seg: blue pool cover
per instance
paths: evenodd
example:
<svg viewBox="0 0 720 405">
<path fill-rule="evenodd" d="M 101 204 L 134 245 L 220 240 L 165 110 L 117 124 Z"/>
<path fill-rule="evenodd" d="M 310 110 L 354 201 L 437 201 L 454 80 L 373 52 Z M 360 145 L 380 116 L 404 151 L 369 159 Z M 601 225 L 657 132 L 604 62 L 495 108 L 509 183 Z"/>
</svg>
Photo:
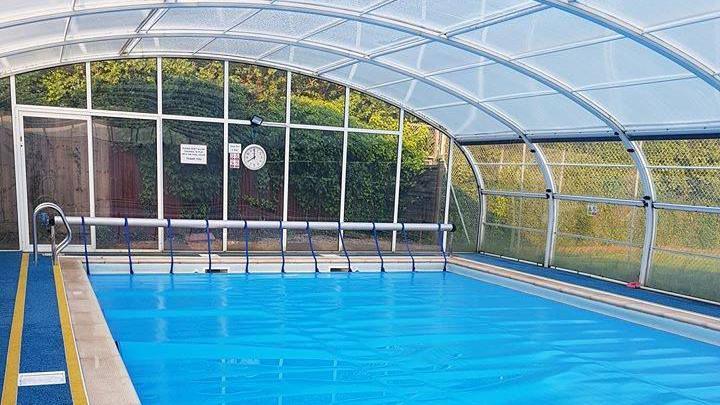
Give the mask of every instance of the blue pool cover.
<svg viewBox="0 0 720 405">
<path fill-rule="evenodd" d="M 452 273 L 370 273 L 303 275 L 94 275 L 91 281 L 141 401 L 155 404 L 241 403 L 245 404 L 396 403 L 585 403 L 720 403 L 720 347 L 701 342 Z"/>
</svg>

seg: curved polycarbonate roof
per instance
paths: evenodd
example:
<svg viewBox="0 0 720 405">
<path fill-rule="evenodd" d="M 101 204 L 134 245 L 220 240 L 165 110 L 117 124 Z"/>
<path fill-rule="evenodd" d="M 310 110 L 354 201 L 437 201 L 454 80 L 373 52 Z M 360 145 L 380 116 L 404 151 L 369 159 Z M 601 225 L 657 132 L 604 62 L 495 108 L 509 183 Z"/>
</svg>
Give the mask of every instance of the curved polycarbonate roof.
<svg viewBox="0 0 720 405">
<path fill-rule="evenodd" d="M 0 74 L 7 75 L 70 62 L 140 56 L 188 56 L 225 58 L 276 66 L 337 81 L 374 94 L 437 122 L 460 141 L 516 139 L 521 133 L 534 137 L 606 137 L 622 131 L 631 136 L 679 135 L 714 132 L 720 129 L 720 50 L 717 45 L 720 34 L 720 0 L 634 0 L 367 0 L 239 1 L 5 0 L 0 11 Z"/>
</svg>

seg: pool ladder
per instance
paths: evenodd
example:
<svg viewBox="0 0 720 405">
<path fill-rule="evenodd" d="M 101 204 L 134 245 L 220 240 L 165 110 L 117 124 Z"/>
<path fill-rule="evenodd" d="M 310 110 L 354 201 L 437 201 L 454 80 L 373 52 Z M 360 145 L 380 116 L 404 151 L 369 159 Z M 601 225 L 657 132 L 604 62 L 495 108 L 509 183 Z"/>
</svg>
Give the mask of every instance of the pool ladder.
<svg viewBox="0 0 720 405">
<path fill-rule="evenodd" d="M 72 239 L 72 232 L 65 215 L 61 207 L 53 203 L 48 202 L 39 204 L 34 210 L 33 215 L 33 244 L 34 260 L 36 264 L 38 260 L 38 246 L 37 223 L 39 213 L 46 209 L 55 210 L 60 217 L 67 231 L 65 238 L 58 244 L 56 242 L 55 216 L 48 216 L 47 223 L 50 228 L 52 259 L 53 266 L 56 263 L 59 255 L 70 243 Z"/>
</svg>

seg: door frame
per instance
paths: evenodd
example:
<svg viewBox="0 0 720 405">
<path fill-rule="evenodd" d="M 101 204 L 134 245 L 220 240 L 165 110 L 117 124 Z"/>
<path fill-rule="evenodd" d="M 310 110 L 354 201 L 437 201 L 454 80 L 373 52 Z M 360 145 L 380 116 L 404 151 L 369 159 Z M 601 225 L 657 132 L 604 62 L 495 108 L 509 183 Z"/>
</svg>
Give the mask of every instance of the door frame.
<svg viewBox="0 0 720 405">
<path fill-rule="evenodd" d="M 28 196 L 25 149 L 24 118 L 29 117 L 86 121 L 86 133 L 88 168 L 88 194 L 90 211 L 89 216 L 95 216 L 94 164 L 93 156 L 92 117 L 86 113 L 82 113 L 49 111 L 40 107 L 18 106 L 13 120 L 15 148 L 17 203 L 20 244 L 21 251 L 33 251 L 30 221 L 30 210 L 35 207 L 28 207 Z M 94 251 L 96 246 L 96 232 L 95 227 L 90 227 L 90 242 L 87 249 Z M 71 245 L 65 249 L 71 252 L 80 252 L 84 249 L 82 245 Z M 51 246 L 47 244 L 38 244 L 38 252 L 49 252 Z"/>
</svg>

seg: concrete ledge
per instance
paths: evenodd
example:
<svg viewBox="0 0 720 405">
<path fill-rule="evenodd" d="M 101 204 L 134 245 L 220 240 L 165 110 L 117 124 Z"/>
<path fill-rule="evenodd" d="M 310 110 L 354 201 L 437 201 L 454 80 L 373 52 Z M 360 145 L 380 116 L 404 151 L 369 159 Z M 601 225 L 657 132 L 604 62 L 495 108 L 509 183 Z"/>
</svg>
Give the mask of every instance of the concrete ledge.
<svg viewBox="0 0 720 405">
<path fill-rule="evenodd" d="M 112 405 L 141 404 L 124 365 L 103 315 L 96 297 L 79 259 L 63 258 L 61 265 L 71 320 L 87 394 L 91 404 Z"/>
<path fill-rule="evenodd" d="M 713 330 L 720 331 L 720 319 L 688 311 L 606 292 L 586 287 L 537 276 L 501 267 L 478 262 L 468 259 L 457 257 L 450 257 L 449 263 L 507 278 L 571 295 L 631 310 Z"/>
</svg>

